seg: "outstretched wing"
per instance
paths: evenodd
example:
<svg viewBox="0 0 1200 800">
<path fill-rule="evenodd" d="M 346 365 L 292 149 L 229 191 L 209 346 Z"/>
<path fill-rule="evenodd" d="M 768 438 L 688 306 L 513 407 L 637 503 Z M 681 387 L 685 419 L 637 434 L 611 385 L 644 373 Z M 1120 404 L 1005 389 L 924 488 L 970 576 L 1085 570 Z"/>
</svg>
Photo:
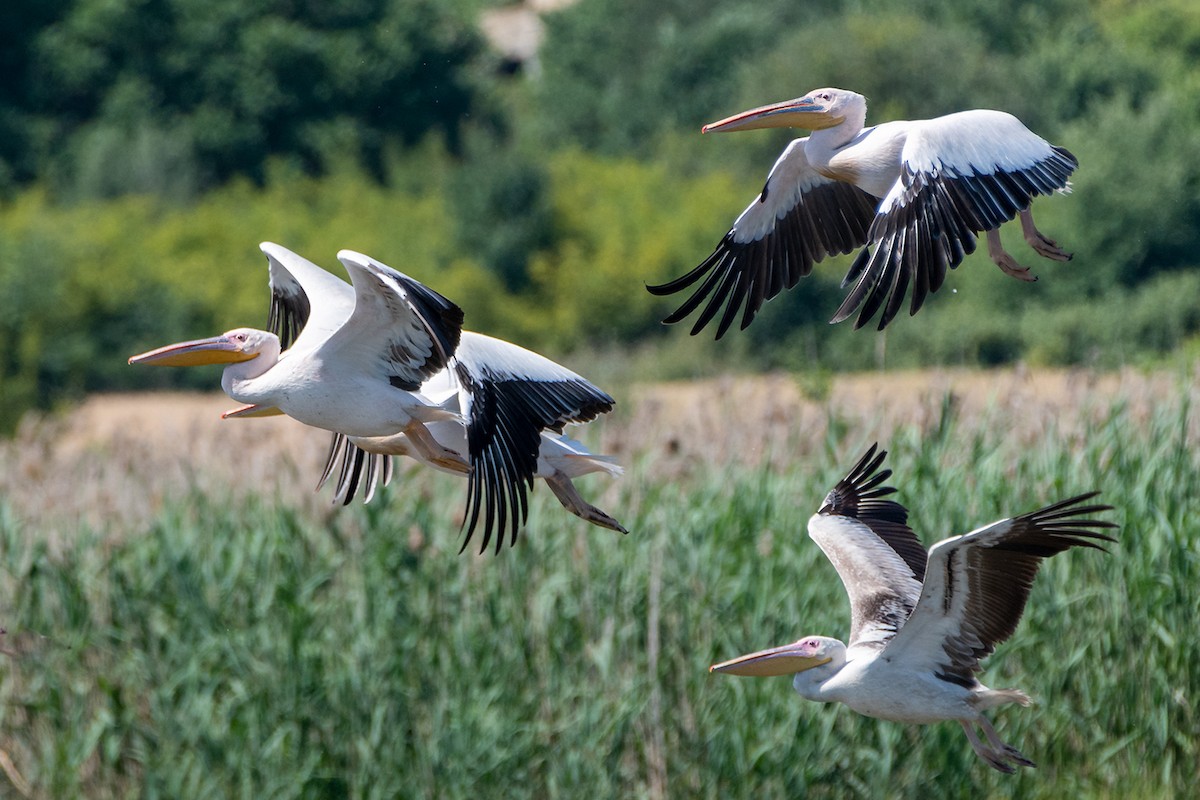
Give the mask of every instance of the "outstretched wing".
<svg viewBox="0 0 1200 800">
<path fill-rule="evenodd" d="M 483 524 L 481 553 L 496 534 L 496 552 L 500 551 L 507 530 L 511 532 L 511 542 L 515 542 L 519 528 L 528 517 L 528 491 L 532 489 L 543 429 L 561 432 L 564 424 L 587 422 L 614 407 L 613 398 L 571 370 L 519 346 L 479 334 L 464 332 L 453 368 L 463 387 L 463 412 L 466 417 L 469 463 L 467 510 L 464 520 L 464 550 L 481 520 Z"/>
<path fill-rule="evenodd" d="M 449 300 L 415 280 L 372 258 L 349 250 L 341 250 L 338 257 L 350 274 L 355 294 L 354 310 L 345 324 L 334 333 L 323 348 L 330 359 L 343 359 L 365 374 L 380 376 L 404 391 L 416 392 L 427 379 L 447 366 L 458 345 L 463 317 L 463 311 Z"/>
<path fill-rule="evenodd" d="M 333 433 L 326 462 L 316 488 L 318 492 L 332 475 L 336 467 L 338 475 L 333 502 L 349 506 L 358 492 L 362 488 L 364 504 L 369 503 L 377 489 L 390 484 L 394 471 L 393 456 L 368 452 L 356 446 L 344 434 Z"/>
<path fill-rule="evenodd" d="M 282 246 L 271 242 L 262 242 L 259 249 L 267 256 L 271 297 L 267 329 L 279 337 L 282 350 L 295 347 L 298 352 L 316 347 L 344 325 L 354 311 L 355 294 L 351 284 Z M 339 459 L 341 463 L 334 501 L 348 505 L 362 487 L 364 502 L 369 502 L 378 486 L 387 485 L 394 469 L 390 456 L 366 453 L 349 442 L 345 436 L 333 432 L 326 464 L 317 486 L 317 491 L 326 483 Z M 316 300 L 315 310 L 310 296 Z"/>
<path fill-rule="evenodd" d="M 907 524 L 907 510 L 897 502 L 880 499 L 895 492 L 895 488 L 880 485 L 892 475 L 890 469 L 879 470 L 887 451 L 877 451 L 877 445 L 872 445 L 847 476 L 828 494 L 819 511 L 809 519 L 809 534 L 827 556 L 839 575 L 850 599 L 852 620 L 848 647 L 878 649 L 887 643 L 905 623 L 920 597 L 926 562 L 926 553 L 919 540 Z"/>
<path fill-rule="evenodd" d="M 968 687 L 974 686 L 981 661 L 1014 632 L 1024 609 L 1041 561 L 1076 546 L 1103 549 L 1095 542 L 1116 540 L 1100 531 L 1118 527 L 1113 523 L 1091 519 L 1090 515 L 1112 509 L 1108 505 L 1086 504 L 1099 494 L 1094 492 L 1067 499 L 1033 512 L 993 523 L 970 533 L 941 541 L 930 550 L 924 586 L 919 600 L 908 621 L 885 649 L 888 659 L 909 661 L 915 668 L 927 668 L 942 679 Z"/>
<path fill-rule="evenodd" d="M 271 297 L 267 330 L 278 335 L 283 351 L 298 345 L 299 350 L 312 348 L 328 338 L 348 320 L 354 308 L 354 291 L 349 283 L 286 248 L 272 242 L 262 242 L 259 247 L 268 260 Z"/>
<path fill-rule="evenodd" d="M 911 283 L 910 316 L 918 311 L 928 293 L 938 291 L 948 271 L 976 249 L 976 234 L 999 226 L 1029 207 L 1033 197 L 1066 190 L 1078 160 L 1066 149 L 1049 144 L 1008 113 L 989 110 L 972 110 L 912 123 L 903 147 L 900 178 L 880 204 L 869 231 L 870 248 L 860 252 L 843 283 L 856 282 L 831 321 L 841 322 L 861 307 L 855 327 L 862 327 L 882 308 L 878 329 L 882 330 L 899 312 Z"/>
<path fill-rule="evenodd" d="M 690 333 L 697 334 L 724 308 L 715 337 L 721 339 L 741 310 L 740 329 L 746 329 L 764 303 L 812 272 L 813 265 L 828 256 L 849 253 L 868 241 L 868 228 L 879 200 L 852 185 L 823 177 L 808 162 L 804 148 L 807 137 L 793 140 L 774 165 L 760 195 L 744 210 L 707 260 L 678 279 L 646 288 L 655 295 L 675 294 L 700 283 L 689 298 L 664 320 L 667 325 L 680 321 L 704 304 Z"/>
</svg>

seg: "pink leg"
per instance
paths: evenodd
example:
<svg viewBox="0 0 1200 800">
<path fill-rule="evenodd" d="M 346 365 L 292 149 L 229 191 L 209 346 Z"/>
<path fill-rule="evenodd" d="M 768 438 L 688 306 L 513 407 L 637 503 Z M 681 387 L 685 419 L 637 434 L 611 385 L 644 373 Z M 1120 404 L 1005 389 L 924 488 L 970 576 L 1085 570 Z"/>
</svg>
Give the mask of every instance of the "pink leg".
<svg viewBox="0 0 1200 800">
<path fill-rule="evenodd" d="M 410 443 L 420 456 L 431 464 L 453 472 L 465 474 L 469 472 L 470 466 L 466 459 L 454 451 L 441 445 L 421 422 L 413 421 L 404 430 Z"/>
<path fill-rule="evenodd" d="M 1015 768 L 1008 764 L 1002 756 L 990 747 L 982 742 L 969 722 L 964 720 L 959 721 L 972 747 L 979 756 L 992 767 L 1007 774 L 1015 773 Z"/>
<path fill-rule="evenodd" d="M 1003 272 L 1022 281 L 1031 282 L 1038 280 L 1027 267 L 1022 266 L 1003 249 L 998 229 L 993 229 L 986 232 L 987 244 L 989 257 Z"/>
<path fill-rule="evenodd" d="M 584 500 L 570 479 L 560 472 L 545 478 L 547 484 L 564 507 L 572 513 L 593 524 L 623 533 L 628 532 L 618 521 L 601 510 L 591 505 Z"/>
<path fill-rule="evenodd" d="M 1071 260 L 1072 254 L 1061 249 L 1056 242 L 1041 234 L 1034 225 L 1031 209 L 1025 209 L 1019 213 L 1024 239 L 1038 254 L 1050 259 L 1062 262 Z"/>
</svg>

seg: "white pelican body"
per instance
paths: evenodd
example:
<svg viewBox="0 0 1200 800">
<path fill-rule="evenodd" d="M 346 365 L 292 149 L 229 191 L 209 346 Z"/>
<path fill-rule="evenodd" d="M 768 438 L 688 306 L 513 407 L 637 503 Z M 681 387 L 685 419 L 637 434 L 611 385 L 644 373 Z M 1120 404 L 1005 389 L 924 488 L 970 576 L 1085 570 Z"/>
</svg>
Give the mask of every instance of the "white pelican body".
<svg viewBox="0 0 1200 800">
<path fill-rule="evenodd" d="M 489 453 L 497 448 L 485 442 L 516 434 L 526 438 L 535 430 L 539 438 L 524 445 L 536 447 L 536 459 L 528 478 L 543 478 L 565 508 L 589 522 L 624 533 L 626 529 L 614 518 L 583 500 L 571 479 L 601 471 L 617 477 L 624 471 L 611 457 L 592 454 L 581 443 L 560 434 L 564 422 L 578 422 L 595 416 L 594 412 L 574 408 L 551 412 L 562 418 L 547 426 L 534 425 L 504 433 L 497 424 L 487 422 L 488 409 L 506 394 L 505 383 L 537 385 L 559 392 L 573 383 L 584 394 L 576 399 L 595 404 L 594 387 L 569 370 L 515 344 L 465 330 L 451 368 L 435 374 L 422 388 L 422 393 L 443 408 L 458 410 L 461 418 L 431 423 L 426 427 L 441 447 L 460 456 L 460 463 L 435 463 L 414 447 L 404 432 L 388 437 L 334 437 L 319 487 L 329 478 L 341 458 L 335 500 L 349 504 L 360 484 L 369 498 L 380 478 L 385 485 L 392 475 L 388 456 L 409 456 L 421 463 L 450 473 L 468 476 L 472 482 L 467 513 L 483 499 L 485 520 L 491 518 L 489 485 L 517 486 L 522 493 L 522 476 L 502 458 L 472 456 L 471 437 L 476 438 L 478 453 Z M 497 515 L 503 533 L 504 504 L 513 497 L 496 491 Z M 490 523 L 485 524 L 483 548 L 490 538 Z M 473 472 L 471 464 L 483 464 Z"/>
<path fill-rule="evenodd" d="M 227 332 L 220 338 L 246 344 L 248 352 L 257 352 L 257 358 L 228 365 L 222 375 L 221 388 L 233 399 L 246 404 L 276 407 L 292 418 L 311 426 L 361 436 L 376 436 L 407 429 L 414 422 L 430 422 L 446 418 L 448 413 L 417 392 L 407 391 L 356 370 L 349 364 L 333 355 L 324 353 L 302 354 L 291 351 L 280 358 L 278 338 L 271 334 L 245 328 Z"/>
<path fill-rule="evenodd" d="M 719 339 L 742 310 L 741 329 L 748 326 L 765 301 L 793 285 L 823 258 L 863 248 L 842 284 L 856 283 L 831 322 L 843 321 L 862 305 L 855 327 L 862 327 L 883 306 L 878 328 L 882 330 L 899 310 L 911 282 L 913 290 L 909 314 L 916 314 L 927 294 L 938 290 L 947 272 L 975 249 L 976 233 L 986 232 L 989 256 L 1006 273 L 1028 282 L 1036 279 L 1002 248 L 998 226 L 1019 216 L 1026 241 L 1042 256 L 1063 262 L 1071 256 L 1036 230 L 1029 206 L 1035 196 L 1066 190 L 1077 161 L 1067 150 L 1047 143 L 1006 112 L 975 109 L 926 120 L 888 122 L 865 128 L 866 98 L 842 89 L 819 89 L 795 100 L 754 109 L 706 126 L 704 132 L 786 126 L 810 129 L 812 135 L 792 141 L 775 164 L 761 193 L 740 216 L 709 258 L 679 279 L 648 289 L 658 295 L 676 293 L 701 282 L 687 301 L 664 322 L 676 323 L 704 304 L 691 333 L 696 334 L 725 306 L 716 334 Z"/>
<path fill-rule="evenodd" d="M 406 431 L 432 460 L 448 458 L 425 431 L 424 423 L 453 418 L 455 414 L 419 394 L 420 384 L 447 365 L 461 334 L 462 311 L 449 300 L 390 267 L 351 251 L 339 253 L 353 280 L 353 290 L 328 292 L 342 282 L 320 268 L 273 244 L 261 245 L 273 267 L 285 258 L 290 268 L 302 273 L 329 301 L 318 304 L 312 311 L 313 320 L 282 355 L 280 339 L 275 333 L 242 327 L 216 337 L 170 345 L 129 358 L 129 362 L 173 366 L 226 363 L 221 386 L 232 399 L 259 408 L 274 408 L 307 425 L 358 436 L 384 436 Z"/>
<path fill-rule="evenodd" d="M 746 655 L 711 667 L 712 671 L 755 676 L 794 674 L 793 685 L 798 694 L 813 701 L 842 703 L 864 715 L 908 724 L 958 720 L 977 754 L 998 770 L 1012 773 L 1014 765 L 1035 766 L 1022 753 L 1002 741 L 982 712 L 1010 702 L 1028 706 L 1029 698 L 1017 689 L 991 690 L 976 679 L 981 660 L 1015 631 L 1041 560 L 1076 546 L 1099 548 L 1093 540 L 1114 540 L 1094 530 L 1116 527 L 1084 516 L 1111 508 L 1103 505 L 1080 505 L 1097 493 L 1082 495 L 939 542 L 926 553 L 907 524 L 907 510 L 896 502 L 878 499 L 896 490 L 879 485 L 891 475 L 891 470 L 877 471 L 886 453 L 872 448 L 826 498 L 819 512 L 808 521 L 809 533 L 833 563 L 850 597 L 852 621 L 849 647 L 831 637 L 809 636 L 791 644 Z M 983 729 L 986 743 L 974 732 L 975 725 Z"/>
<path fill-rule="evenodd" d="M 819 702 L 839 702 L 866 716 L 908 724 L 930 724 L 947 720 L 964 720 L 979 723 L 985 719 L 979 713 L 985 708 L 1009 702 L 1027 704 L 1028 698 L 1017 690 L 997 692 L 979 683 L 970 689 L 938 678 L 929 670 L 915 671 L 910 663 L 890 661 L 875 652 L 848 654 L 843 650 L 841 660 L 836 658 L 825 665 L 794 674 L 793 687 L 804 698 Z M 828 655 L 837 652 L 837 640 L 808 636 L 826 645 Z"/>
<path fill-rule="evenodd" d="M 625 533 L 625 529 L 607 514 L 584 502 L 569 479 L 598 470 L 620 475 L 621 470 L 606 457 L 591 455 L 578 443 L 561 436 L 563 425 L 589 421 L 613 408 L 614 399 L 576 373 L 530 350 L 482 334 L 457 330 L 454 351 L 441 368 L 426 375 L 418 386 L 404 386 L 423 401 L 421 426 L 395 426 L 381 432 L 339 423 L 319 425 L 335 432 L 319 489 L 341 459 L 335 499 L 349 503 L 361 485 L 368 501 L 377 485 L 389 482 L 393 469 L 388 455 L 407 455 L 444 471 L 469 476 L 464 548 L 482 517 L 484 549 L 498 529 L 497 550 L 508 527 L 514 540 L 527 515 L 527 493 L 535 477 L 543 477 L 567 509 L 590 522 Z M 263 243 L 270 265 L 271 304 L 268 324 L 290 347 L 280 361 L 288 361 L 292 352 L 309 352 L 312 343 L 345 326 L 357 304 L 355 287 L 277 244 Z M 256 401 L 230 394 L 248 405 L 224 416 L 249 417 L 281 412 L 296 417 L 289 409 L 267 399 Z M 354 278 L 356 270 L 387 268 L 367 256 L 343 250 L 338 256 Z"/>
</svg>

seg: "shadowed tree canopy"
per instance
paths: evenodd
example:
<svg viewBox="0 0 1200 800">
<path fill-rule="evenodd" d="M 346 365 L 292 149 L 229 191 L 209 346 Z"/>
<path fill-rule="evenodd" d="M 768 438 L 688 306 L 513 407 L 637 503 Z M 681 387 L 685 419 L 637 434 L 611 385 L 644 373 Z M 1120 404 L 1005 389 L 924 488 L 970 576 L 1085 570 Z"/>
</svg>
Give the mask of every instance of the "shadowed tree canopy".
<svg viewBox="0 0 1200 800">
<path fill-rule="evenodd" d="M 4 47 L 4 60 L 17 62 L 16 81 L 0 90 L 0 129 L 16 114 L 23 115 L 29 134 L 0 146 L 0 155 L 13 179 L 25 180 L 41 167 L 83 182 L 83 195 L 109 195 L 127 191 L 164 190 L 154 180 L 204 186 L 242 173 L 259 179 L 268 156 L 291 156 L 310 172 L 346 155 L 378 171 L 385 142 L 391 138 L 409 145 L 434 130 L 456 148 L 460 123 L 477 101 L 469 66 L 483 48 L 462 4 L 423 0 L 358 0 L 336 3 L 272 0 L 247 4 L 238 0 L 77 0 L 69 5 L 18 2 L 3 12 L 14 22 L 0 33 L 14 48 Z M 66 161 L 49 159 L 57 151 L 66 151 Z"/>
</svg>

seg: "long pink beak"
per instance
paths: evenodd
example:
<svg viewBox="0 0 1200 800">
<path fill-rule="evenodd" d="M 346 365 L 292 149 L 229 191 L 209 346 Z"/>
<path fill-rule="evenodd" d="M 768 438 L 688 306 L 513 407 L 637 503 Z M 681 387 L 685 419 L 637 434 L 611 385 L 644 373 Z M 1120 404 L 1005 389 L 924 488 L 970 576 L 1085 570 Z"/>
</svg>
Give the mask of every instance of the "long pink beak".
<svg viewBox="0 0 1200 800">
<path fill-rule="evenodd" d="M 285 414 L 279 408 L 272 406 L 263 406 L 256 404 L 249 404 L 221 413 L 221 419 L 228 419 L 266 418 Z"/>
</svg>

